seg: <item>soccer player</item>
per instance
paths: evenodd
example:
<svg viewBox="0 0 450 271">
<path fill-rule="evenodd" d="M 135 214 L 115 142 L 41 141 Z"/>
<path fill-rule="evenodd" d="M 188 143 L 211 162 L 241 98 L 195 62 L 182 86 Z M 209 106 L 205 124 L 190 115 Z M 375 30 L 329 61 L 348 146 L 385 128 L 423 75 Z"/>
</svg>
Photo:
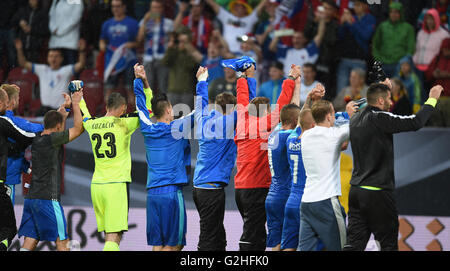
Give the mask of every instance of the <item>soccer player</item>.
<svg viewBox="0 0 450 271">
<path fill-rule="evenodd" d="M 23 172 L 27 173 L 31 171 L 29 162 L 24 158 L 24 150 L 17 150 L 17 153 L 8 153 L 7 175 L 5 184 L 10 191 L 11 200 L 14 206 L 15 198 L 15 186 L 21 183 L 21 173 Z M 22 118 L 15 116 L 13 111 L 19 106 L 19 97 L 20 89 L 17 85 L 13 85 L 3 84 L 0 88 L 4 89 L 8 95 L 9 103 L 6 111 L 5 116 L 12 120 L 15 125 L 21 129 L 27 132 L 34 133 L 42 132 L 44 128 L 42 124 L 30 122 Z M 8 141 L 13 143 L 15 141 L 9 138 Z"/>
<path fill-rule="evenodd" d="M 286 251 L 294 251 L 297 249 L 298 245 L 300 221 L 300 205 L 306 180 L 306 175 L 303 163 L 301 151 L 301 137 L 304 132 L 314 127 L 314 121 L 310 109 L 305 109 L 300 112 L 297 128 L 290 134 L 286 142 L 287 152 L 287 156 L 289 163 L 291 181 L 292 181 L 290 193 L 285 205 L 283 227 L 281 241 L 281 250 Z"/>
<path fill-rule="evenodd" d="M 268 233 L 267 240 L 267 247 L 271 247 L 275 251 L 280 251 L 284 214 L 285 205 L 290 193 L 291 185 L 289 163 L 287 155 L 286 144 L 287 139 L 294 130 L 297 124 L 300 111 L 300 106 L 293 104 L 288 104 L 282 108 L 280 115 L 281 122 L 270 135 L 268 141 L 268 160 L 271 173 L 272 179 L 268 194 L 265 203 Z"/>
<path fill-rule="evenodd" d="M 32 148 L 32 155 L 33 173 L 30 188 L 24 202 L 23 213 L 18 235 L 25 236 L 21 251 L 30 251 L 35 249 L 39 241 L 55 241 L 57 250 L 60 251 L 69 250 L 68 245 L 68 239 L 66 223 L 64 211 L 60 202 L 60 190 L 62 170 L 63 154 L 63 145 L 72 141 L 82 134 L 84 130 L 82 124 L 82 118 L 79 106 L 83 93 L 80 91 L 72 94 L 72 102 L 68 95 L 64 93 L 65 101 L 57 111 L 51 110 L 44 115 L 44 130 L 33 139 Z M 74 127 L 65 131 L 65 123 L 70 111 L 71 103 L 74 114 Z"/>
<path fill-rule="evenodd" d="M 148 166 L 147 185 L 147 243 L 156 251 L 180 251 L 186 243 L 186 213 L 182 187 L 188 183 L 186 168 L 186 155 L 190 150 L 188 138 L 194 125 L 194 116 L 193 112 L 174 121 L 172 105 L 164 93 L 159 94 L 151 99 L 151 105 L 157 123 L 151 123 L 150 114 L 146 107 L 148 100 L 144 95 L 142 80 L 136 79 L 134 83 L 134 89 L 139 117 L 141 131 L 144 136 L 146 148 L 146 157 Z"/>
<path fill-rule="evenodd" d="M 271 182 L 271 175 L 268 160 L 267 145 L 268 137 L 274 128 L 279 122 L 280 109 L 290 102 L 292 98 L 295 86 L 295 81 L 300 75 L 300 69 L 297 65 L 292 68 L 288 78 L 283 82 L 282 91 L 276 105 L 276 109 L 271 111 L 267 98 L 256 97 L 249 102 L 249 87 L 247 81 L 247 77 L 254 77 L 255 69 L 255 65 L 251 64 L 239 77 L 237 84 L 237 102 L 238 120 L 235 141 L 237 148 L 237 173 L 235 177 L 235 196 L 237 205 L 244 222 L 243 231 L 239 245 L 241 251 L 250 250 L 265 250 L 267 235 L 265 225 L 266 220 L 265 201 Z"/>
<path fill-rule="evenodd" d="M 4 184 L 7 172 L 7 161 L 9 149 L 8 148 L 7 138 L 15 139 L 18 149 L 24 149 L 29 145 L 30 145 L 35 135 L 34 133 L 28 133 L 15 126 L 11 120 L 7 117 L 4 114 L 9 103 L 8 95 L 4 90 L 0 88 L 0 251 L 6 250 L 16 234 L 17 230 L 13 206 L 9 195 L 8 194 L 8 190 Z"/>
<path fill-rule="evenodd" d="M 224 187 L 228 184 L 236 158 L 236 146 L 234 142 L 234 136 L 237 119 L 237 112 L 235 109 L 236 101 L 236 97 L 230 93 L 226 92 L 220 94 L 215 97 L 211 97 L 214 101 L 214 109 L 208 113 L 208 68 L 200 67 L 197 73 L 198 82 L 197 87 L 197 100 L 195 104 L 196 137 L 199 138 L 199 151 L 194 176 L 194 183 L 193 198 L 200 217 L 200 233 L 198 247 L 198 251 L 224 251 L 226 246 L 226 235 L 223 223 L 225 210 L 225 194 Z M 248 78 L 250 85 L 256 86 L 256 80 L 253 78 Z M 252 88 L 250 97 L 254 97 L 256 88 Z"/>
<path fill-rule="evenodd" d="M 89 133 L 95 160 L 95 168 L 91 184 L 91 196 L 96 218 L 98 228 L 98 232 L 105 232 L 105 240 L 104 251 L 118 251 L 121 239 L 124 232 L 128 230 L 129 188 L 129 184 L 131 181 L 131 163 L 130 144 L 131 136 L 139 126 L 139 119 L 137 113 L 133 113 L 125 114 L 127 109 L 127 102 L 124 97 L 117 93 L 112 93 L 107 100 L 105 116 L 100 118 L 92 118 L 89 113 L 84 100 L 81 103 L 81 108 L 84 115 L 83 124 L 84 129 Z M 140 81 L 145 87 L 147 94 L 151 97 L 151 91 L 142 65 L 136 64 L 134 67 L 136 79 Z"/>
<path fill-rule="evenodd" d="M 199 151 L 193 179 L 194 186 L 193 193 L 193 198 L 200 217 L 200 232 L 198 246 L 198 251 L 225 251 L 226 245 L 226 235 L 223 223 L 225 211 L 225 193 L 224 189 L 228 184 L 235 163 L 236 155 L 236 146 L 234 142 L 234 133 L 237 119 L 237 115 L 234 107 L 236 103 L 236 97 L 230 93 L 225 92 L 218 95 L 214 99 L 214 109 L 208 112 L 208 68 L 200 67 L 197 73 L 197 77 L 198 81 L 196 90 L 197 98 L 195 105 L 196 136 L 199 140 Z"/>
</svg>

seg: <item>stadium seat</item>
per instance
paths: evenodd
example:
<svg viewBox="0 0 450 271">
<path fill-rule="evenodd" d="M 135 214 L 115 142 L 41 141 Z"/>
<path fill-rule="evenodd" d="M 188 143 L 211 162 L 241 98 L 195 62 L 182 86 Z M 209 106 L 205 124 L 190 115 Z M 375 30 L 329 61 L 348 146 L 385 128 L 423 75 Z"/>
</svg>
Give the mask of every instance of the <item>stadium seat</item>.
<svg viewBox="0 0 450 271">
<path fill-rule="evenodd" d="M 90 113 L 92 116 L 96 116 L 97 112 L 101 111 L 101 109 L 104 105 L 103 81 L 96 69 L 85 69 L 80 75 L 80 80 L 84 81 L 84 86 L 83 95 Z"/>
<path fill-rule="evenodd" d="M 20 87 L 20 100 L 18 110 L 18 114 L 22 116 L 33 116 L 35 111 L 40 108 L 41 105 L 39 97 L 37 97 L 37 91 L 39 87 L 39 81 L 38 77 L 34 74 L 23 68 L 18 67 L 13 69 L 9 72 L 8 77 L 6 81 L 10 84 L 15 84 Z"/>
</svg>

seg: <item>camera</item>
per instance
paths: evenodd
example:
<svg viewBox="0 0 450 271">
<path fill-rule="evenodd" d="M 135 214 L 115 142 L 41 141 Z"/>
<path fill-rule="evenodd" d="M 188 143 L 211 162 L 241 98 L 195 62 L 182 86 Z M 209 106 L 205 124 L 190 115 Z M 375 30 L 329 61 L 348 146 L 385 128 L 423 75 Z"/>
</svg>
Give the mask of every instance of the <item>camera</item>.
<svg viewBox="0 0 450 271">
<path fill-rule="evenodd" d="M 382 68 L 382 63 L 378 61 L 375 61 L 372 66 L 371 70 L 369 73 L 369 78 L 368 78 L 371 83 L 378 83 L 383 82 L 385 81 L 387 77 Z"/>
<path fill-rule="evenodd" d="M 74 80 L 69 83 L 68 88 L 69 92 L 72 93 L 79 91 L 83 88 L 84 84 L 83 81 L 79 80 Z"/>
</svg>

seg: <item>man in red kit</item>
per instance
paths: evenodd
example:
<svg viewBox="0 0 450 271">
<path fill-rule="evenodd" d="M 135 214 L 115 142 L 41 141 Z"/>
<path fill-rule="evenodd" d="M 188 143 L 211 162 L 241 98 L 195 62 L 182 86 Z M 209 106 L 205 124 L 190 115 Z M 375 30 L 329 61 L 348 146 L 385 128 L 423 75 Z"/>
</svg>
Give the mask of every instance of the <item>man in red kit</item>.
<svg viewBox="0 0 450 271">
<path fill-rule="evenodd" d="M 253 78 L 255 73 L 255 66 L 251 65 L 248 69 L 244 71 L 237 81 L 237 109 L 238 115 L 235 142 L 237 146 L 237 173 L 235 177 L 235 199 L 240 213 L 243 219 L 243 233 L 240 239 L 239 246 L 241 251 L 264 251 L 266 247 L 266 230 L 265 226 L 266 220 L 265 205 L 265 201 L 271 182 L 271 175 L 268 160 L 267 144 L 269 136 L 272 130 L 279 122 L 280 111 L 283 107 L 291 102 L 296 84 L 295 80 L 300 77 L 301 71 L 299 66 L 292 65 L 288 78 L 283 82 L 282 91 L 278 99 L 275 109 L 271 110 L 271 106 L 268 98 L 262 97 L 256 97 L 249 102 L 249 88 L 254 87 L 250 82 L 250 78 Z M 250 89 L 250 93 L 254 90 Z"/>
</svg>

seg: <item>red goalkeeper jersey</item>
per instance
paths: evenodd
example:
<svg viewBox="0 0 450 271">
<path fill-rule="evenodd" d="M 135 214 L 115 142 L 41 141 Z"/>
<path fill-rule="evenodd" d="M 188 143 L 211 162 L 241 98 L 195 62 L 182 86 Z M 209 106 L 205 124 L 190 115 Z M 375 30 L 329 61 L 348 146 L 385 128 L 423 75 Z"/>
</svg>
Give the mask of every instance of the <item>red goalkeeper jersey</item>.
<svg viewBox="0 0 450 271">
<path fill-rule="evenodd" d="M 271 183 L 271 175 L 268 160 L 267 144 L 269 136 L 272 130 L 279 122 L 281 109 L 291 101 L 295 85 L 295 80 L 287 79 L 283 82 L 282 91 L 278 99 L 276 108 L 269 114 L 263 117 L 258 117 L 249 115 L 249 93 L 247 81 L 244 77 L 237 80 L 237 110 L 238 114 L 235 141 L 237 148 L 237 173 L 235 177 L 235 189 L 262 188 L 269 188 Z"/>
</svg>

